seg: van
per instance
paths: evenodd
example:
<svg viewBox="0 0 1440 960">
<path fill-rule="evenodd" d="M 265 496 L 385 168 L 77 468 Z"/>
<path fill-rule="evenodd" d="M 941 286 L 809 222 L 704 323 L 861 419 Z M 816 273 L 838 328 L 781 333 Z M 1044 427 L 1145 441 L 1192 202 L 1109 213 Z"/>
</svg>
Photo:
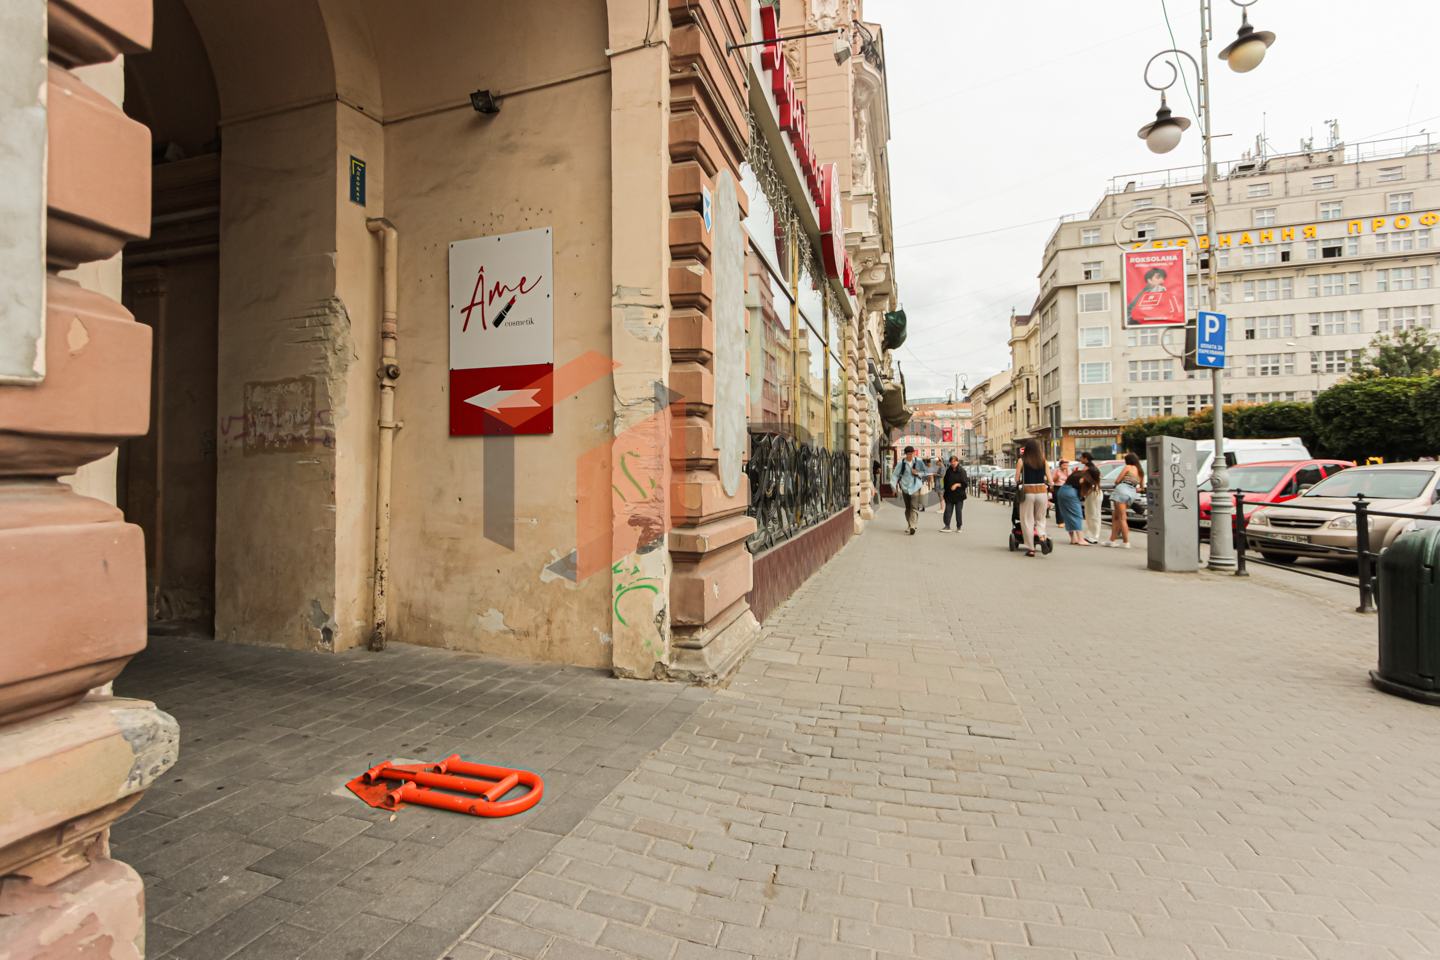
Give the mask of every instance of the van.
<svg viewBox="0 0 1440 960">
<path fill-rule="evenodd" d="M 1224 443 L 1227 465 L 1231 466 L 1249 463 L 1308 460 L 1313 458 L 1300 437 L 1264 439 L 1226 439 Z M 1214 459 L 1214 440 L 1196 442 L 1196 452 L 1198 468 L 1197 483 L 1203 484 L 1210 478 Z"/>
</svg>

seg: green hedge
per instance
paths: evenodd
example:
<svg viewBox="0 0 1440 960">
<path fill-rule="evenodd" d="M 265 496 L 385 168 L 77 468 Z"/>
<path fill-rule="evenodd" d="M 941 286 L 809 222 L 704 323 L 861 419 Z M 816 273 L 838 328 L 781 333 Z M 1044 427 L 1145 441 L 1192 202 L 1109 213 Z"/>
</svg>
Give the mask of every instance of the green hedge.
<svg viewBox="0 0 1440 960">
<path fill-rule="evenodd" d="M 1345 380 L 1320 393 L 1314 403 L 1278 403 L 1227 406 L 1224 410 L 1224 435 L 1231 439 L 1252 439 L 1299 436 L 1314 456 L 1360 461 L 1376 456 L 1389 461 L 1411 460 L 1440 452 L 1440 377 L 1372 377 Z M 1177 436 L 1195 440 L 1213 439 L 1213 411 L 1208 408 L 1190 416 L 1154 418 L 1134 421 L 1122 430 L 1122 447 L 1144 456 L 1146 437 L 1160 435 Z"/>
</svg>

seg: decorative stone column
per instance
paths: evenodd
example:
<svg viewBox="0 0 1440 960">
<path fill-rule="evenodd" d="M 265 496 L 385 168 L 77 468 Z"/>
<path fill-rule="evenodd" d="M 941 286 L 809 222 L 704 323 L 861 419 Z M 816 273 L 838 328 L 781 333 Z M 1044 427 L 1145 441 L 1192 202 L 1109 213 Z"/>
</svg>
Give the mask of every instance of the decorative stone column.
<svg viewBox="0 0 1440 960">
<path fill-rule="evenodd" d="M 48 7 L 49 60 L 42 70 L 44 93 L 26 110 L 46 118 L 48 151 L 21 160 L 45 166 L 45 238 L 30 267 L 45 286 L 44 340 L 34 344 L 43 377 L 0 383 L 0 556 L 0 581 L 6 585 L 6 656 L 0 660 L 0 948 L 13 960 L 85 956 L 137 960 L 144 956 L 144 890 L 138 873 L 108 856 L 108 828 L 175 759 L 179 733 L 174 720 L 145 701 L 113 700 L 109 683 L 146 641 L 145 555 L 142 533 L 108 502 L 80 495 L 57 479 L 109 455 L 121 439 L 146 433 L 149 423 L 150 331 L 113 299 L 61 276 L 62 271 L 116 256 L 127 241 L 147 235 L 150 221 L 150 133 L 73 71 L 147 48 L 151 31 L 149 0 L 53 0 Z M 45 6 L 34 3 L 7 19 L 6 56 L 0 58 L 8 116 L 46 44 Z"/>
</svg>

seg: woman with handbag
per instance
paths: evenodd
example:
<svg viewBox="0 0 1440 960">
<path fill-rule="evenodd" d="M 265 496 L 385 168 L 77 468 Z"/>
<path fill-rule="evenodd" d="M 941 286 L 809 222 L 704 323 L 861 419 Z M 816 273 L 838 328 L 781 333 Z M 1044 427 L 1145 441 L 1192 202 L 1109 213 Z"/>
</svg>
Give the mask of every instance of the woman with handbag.
<svg viewBox="0 0 1440 960">
<path fill-rule="evenodd" d="M 1078 457 L 1082 461 L 1081 474 L 1080 493 L 1083 504 L 1083 538 L 1087 544 L 1094 545 L 1099 543 L 1103 498 L 1101 474 L 1092 457 L 1088 452 L 1082 452 Z"/>
<path fill-rule="evenodd" d="M 1117 478 L 1117 482 L 1111 493 L 1112 517 L 1112 536 L 1105 544 L 1110 547 L 1130 548 L 1127 508 L 1129 504 L 1138 502 L 1140 495 L 1144 490 L 1144 477 L 1137 454 L 1127 453 L 1124 458 L 1125 464 Z"/>
</svg>

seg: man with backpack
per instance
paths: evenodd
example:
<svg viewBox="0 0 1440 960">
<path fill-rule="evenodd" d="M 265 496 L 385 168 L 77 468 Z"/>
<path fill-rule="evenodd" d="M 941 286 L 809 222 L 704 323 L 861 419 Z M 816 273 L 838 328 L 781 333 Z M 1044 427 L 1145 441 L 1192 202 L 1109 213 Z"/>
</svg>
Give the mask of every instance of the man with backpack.
<svg viewBox="0 0 1440 960">
<path fill-rule="evenodd" d="M 898 462 L 892 472 L 891 487 L 899 492 L 904 502 L 909 535 L 915 535 L 919 519 L 918 515 L 923 502 L 923 485 L 927 472 L 924 466 L 915 456 L 916 450 L 915 446 L 905 446 L 903 459 Z"/>
</svg>

